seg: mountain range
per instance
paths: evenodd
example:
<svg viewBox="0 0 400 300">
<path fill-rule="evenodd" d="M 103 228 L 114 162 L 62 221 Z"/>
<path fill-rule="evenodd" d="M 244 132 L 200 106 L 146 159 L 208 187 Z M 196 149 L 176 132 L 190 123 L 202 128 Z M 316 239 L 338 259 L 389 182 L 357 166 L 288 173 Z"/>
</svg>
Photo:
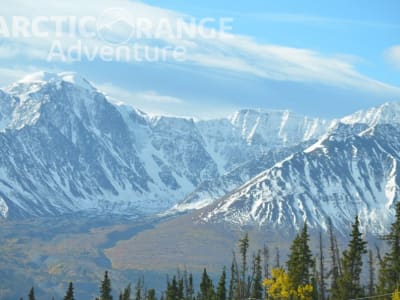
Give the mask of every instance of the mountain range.
<svg viewBox="0 0 400 300">
<path fill-rule="evenodd" d="M 140 215 L 166 212 L 171 213 L 194 210 L 193 219 L 198 222 L 297 228 L 306 220 L 313 228 L 326 228 L 328 217 L 339 230 L 351 222 L 355 214 L 359 214 L 366 230 L 375 233 L 382 233 L 391 221 L 393 203 L 399 200 L 400 104 L 389 103 L 336 120 L 327 120 L 300 115 L 287 111 L 241 110 L 226 118 L 206 120 L 161 116 L 152 116 L 132 107 L 116 103 L 87 80 L 73 73 L 54 74 L 42 72 L 30 75 L 0 91 L 0 215 L 4 218 L 54 216 L 72 213 Z"/>
</svg>

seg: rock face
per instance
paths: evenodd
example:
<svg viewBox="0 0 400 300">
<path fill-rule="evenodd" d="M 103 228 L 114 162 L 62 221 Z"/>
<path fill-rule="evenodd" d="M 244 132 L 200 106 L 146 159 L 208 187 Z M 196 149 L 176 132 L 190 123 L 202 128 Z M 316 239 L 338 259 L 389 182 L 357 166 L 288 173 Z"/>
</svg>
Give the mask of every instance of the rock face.
<svg viewBox="0 0 400 300">
<path fill-rule="evenodd" d="M 278 162 L 298 151 L 302 151 L 311 141 L 302 143 L 297 146 L 280 148 L 270 150 L 234 168 L 230 171 L 213 180 L 208 180 L 203 182 L 192 192 L 170 210 L 172 212 L 177 212 L 200 209 L 210 204 L 234 190 L 260 173 L 273 166 Z"/>
<path fill-rule="evenodd" d="M 328 219 L 331 218 L 334 225 L 338 230 L 346 231 L 356 214 L 360 215 L 365 232 L 383 233 L 392 220 L 394 203 L 399 201 L 400 181 L 399 175 L 400 157 L 400 113 L 395 113 L 398 105 L 394 103 L 392 109 L 386 103 L 383 107 L 360 113 L 342 120 L 348 124 L 340 123 L 311 146 L 286 158 L 258 175 L 230 194 L 205 208 L 198 216 L 198 220 L 204 222 L 226 222 L 244 225 L 266 225 L 278 228 L 298 229 L 305 220 L 314 228 L 326 228 Z M 390 117 L 383 113 L 384 109 L 389 113 Z"/>
<path fill-rule="evenodd" d="M 225 187 L 225 191 L 253 176 L 248 167 L 244 174 L 237 174 L 244 163 L 256 164 L 257 159 L 266 155 L 272 149 L 277 152 L 274 162 L 290 154 L 281 147 L 291 147 L 319 136 L 332 127 L 332 122 L 295 115 L 286 111 L 261 112 L 248 110 L 239 111 L 232 118 L 196 122 L 189 119 L 166 117 L 151 117 L 142 112 L 126 106 L 116 105 L 85 79 L 70 73 L 51 74 L 47 73 L 36 73 L 0 91 L 0 215 L 4 217 L 48 216 L 74 212 L 135 214 L 159 212 L 169 208 L 205 182 L 224 179 L 224 175 L 239 178 L 233 185 Z"/>
</svg>

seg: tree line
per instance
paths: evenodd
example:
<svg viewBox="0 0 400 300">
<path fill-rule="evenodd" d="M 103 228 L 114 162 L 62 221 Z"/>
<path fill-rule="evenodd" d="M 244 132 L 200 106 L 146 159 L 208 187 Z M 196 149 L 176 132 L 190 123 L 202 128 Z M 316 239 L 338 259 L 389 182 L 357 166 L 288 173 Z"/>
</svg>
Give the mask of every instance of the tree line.
<svg viewBox="0 0 400 300">
<path fill-rule="evenodd" d="M 275 266 L 270 267 L 270 251 L 266 246 L 252 255 L 250 260 L 249 249 L 250 243 L 247 233 L 239 240 L 237 253 L 233 252 L 232 262 L 229 271 L 224 266 L 218 280 L 215 284 L 205 268 L 202 273 L 199 286 L 195 287 L 192 273 L 180 272 L 167 279 L 166 288 L 158 297 L 155 289 L 146 289 L 143 279 L 139 279 L 133 288 L 130 283 L 119 295 L 119 300 L 242 300 L 246 299 L 293 300 L 322 300 L 385 299 L 400 300 L 400 203 L 396 203 L 396 221 L 391 225 L 390 232 L 383 237 L 388 246 L 388 251 L 382 256 L 377 248 L 375 255 L 372 250 L 368 250 L 368 245 L 361 232 L 359 219 L 356 215 L 350 231 L 348 245 L 344 251 L 340 252 L 331 221 L 328 228 L 329 246 L 324 248 L 322 234 L 319 235 L 319 245 L 316 255 L 310 250 L 310 238 L 306 222 L 291 244 L 288 258 L 285 264 L 281 266 L 279 251 L 276 252 Z M 94 300 L 113 300 L 111 279 L 107 270 L 100 285 L 99 294 Z M 73 283 L 70 282 L 63 300 L 75 300 Z M 33 286 L 28 295 L 28 300 L 36 300 Z M 361 276 L 363 272 L 368 275 L 366 280 L 362 280 Z M 329 256 L 329 265 L 325 262 Z M 328 249 L 326 254 L 323 249 Z"/>
</svg>

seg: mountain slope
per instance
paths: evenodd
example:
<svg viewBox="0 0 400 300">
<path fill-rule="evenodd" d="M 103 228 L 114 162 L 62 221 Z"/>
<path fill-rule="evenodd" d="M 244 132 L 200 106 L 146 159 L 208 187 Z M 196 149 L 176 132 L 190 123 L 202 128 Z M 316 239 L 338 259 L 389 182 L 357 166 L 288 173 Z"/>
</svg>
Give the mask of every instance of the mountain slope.
<svg viewBox="0 0 400 300">
<path fill-rule="evenodd" d="M 292 147 L 287 147 L 269 150 L 269 151 L 236 167 L 231 171 L 226 173 L 215 179 L 202 182 L 197 188 L 171 209 L 171 212 L 183 211 L 202 208 L 210 204 L 229 193 L 257 175 L 267 169 L 294 153 L 301 151 L 311 144 L 311 140 Z"/>
<path fill-rule="evenodd" d="M 173 155 L 174 151 L 167 149 L 158 149 L 157 138 L 163 134 L 157 132 L 147 116 L 131 109 L 129 112 L 110 103 L 105 96 L 83 79 L 71 74 L 49 74 L 43 73 L 27 78 L 8 88 L 3 94 L 2 101 L 7 103 L 10 96 L 14 101 L 10 107 L 9 121 L 0 134 L 0 196 L 10 209 L 7 213 L 3 210 L 3 215 L 8 214 L 47 215 L 86 210 L 125 212 L 143 212 L 164 209 L 170 206 L 176 190 L 183 195 L 187 190 L 179 190 L 181 186 L 195 187 L 193 179 L 172 169 L 170 165 L 177 165 L 166 154 Z M 210 157 L 203 157 L 201 165 L 195 166 L 189 171 L 203 180 L 215 175 L 217 170 Z M 180 120 L 173 120 L 171 131 L 178 130 Z M 200 143 L 198 137 L 194 136 L 188 143 Z M 189 125 L 195 130 L 194 124 Z"/>
<path fill-rule="evenodd" d="M 340 123 L 335 129 L 304 151 L 296 153 L 255 177 L 232 193 L 201 211 L 197 217 L 200 222 L 226 222 L 244 225 L 268 225 L 274 227 L 298 229 L 305 220 L 314 228 L 327 228 L 327 218 L 331 218 L 336 228 L 343 231 L 358 213 L 367 232 L 382 233 L 391 222 L 392 214 L 391 208 L 394 202 L 399 200 L 400 126 L 392 120 L 393 124 L 378 124 L 371 126 L 357 123 L 350 125 Z"/>
<path fill-rule="evenodd" d="M 288 112 L 259 112 L 241 111 L 232 119 L 215 120 L 196 122 L 188 119 L 168 117 L 150 117 L 144 113 L 129 107 L 114 104 L 87 80 L 71 73 L 50 74 L 44 72 L 33 74 L 0 91 L 0 214 L 4 217 L 37 216 L 55 215 L 79 211 L 98 213 L 119 213 L 130 214 L 158 212 L 169 208 L 197 187 L 202 182 L 214 180 L 245 162 L 275 148 L 294 145 L 325 131 L 330 123 L 299 116 L 291 118 Z M 246 131 L 250 123 L 252 127 L 251 134 Z M 283 126 L 283 120 L 287 123 L 293 125 Z M 267 126 L 271 131 L 264 133 Z"/>
</svg>

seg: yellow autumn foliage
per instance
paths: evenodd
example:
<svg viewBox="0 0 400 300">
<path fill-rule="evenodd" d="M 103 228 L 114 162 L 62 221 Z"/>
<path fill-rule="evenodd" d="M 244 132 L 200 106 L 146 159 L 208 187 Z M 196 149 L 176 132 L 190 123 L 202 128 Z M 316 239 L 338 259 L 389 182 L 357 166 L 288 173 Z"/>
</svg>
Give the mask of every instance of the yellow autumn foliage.
<svg viewBox="0 0 400 300">
<path fill-rule="evenodd" d="M 400 291 L 397 289 L 396 289 L 392 296 L 392 300 L 400 300 Z"/>
<path fill-rule="evenodd" d="M 272 275 L 271 279 L 264 279 L 264 286 L 266 286 L 268 294 L 271 299 L 277 299 L 284 300 L 288 299 L 292 300 L 296 299 L 297 300 L 312 300 L 312 295 L 313 287 L 308 284 L 303 286 L 293 287 L 290 282 L 289 277 L 287 273 L 284 269 L 280 268 L 272 269 Z"/>
</svg>

